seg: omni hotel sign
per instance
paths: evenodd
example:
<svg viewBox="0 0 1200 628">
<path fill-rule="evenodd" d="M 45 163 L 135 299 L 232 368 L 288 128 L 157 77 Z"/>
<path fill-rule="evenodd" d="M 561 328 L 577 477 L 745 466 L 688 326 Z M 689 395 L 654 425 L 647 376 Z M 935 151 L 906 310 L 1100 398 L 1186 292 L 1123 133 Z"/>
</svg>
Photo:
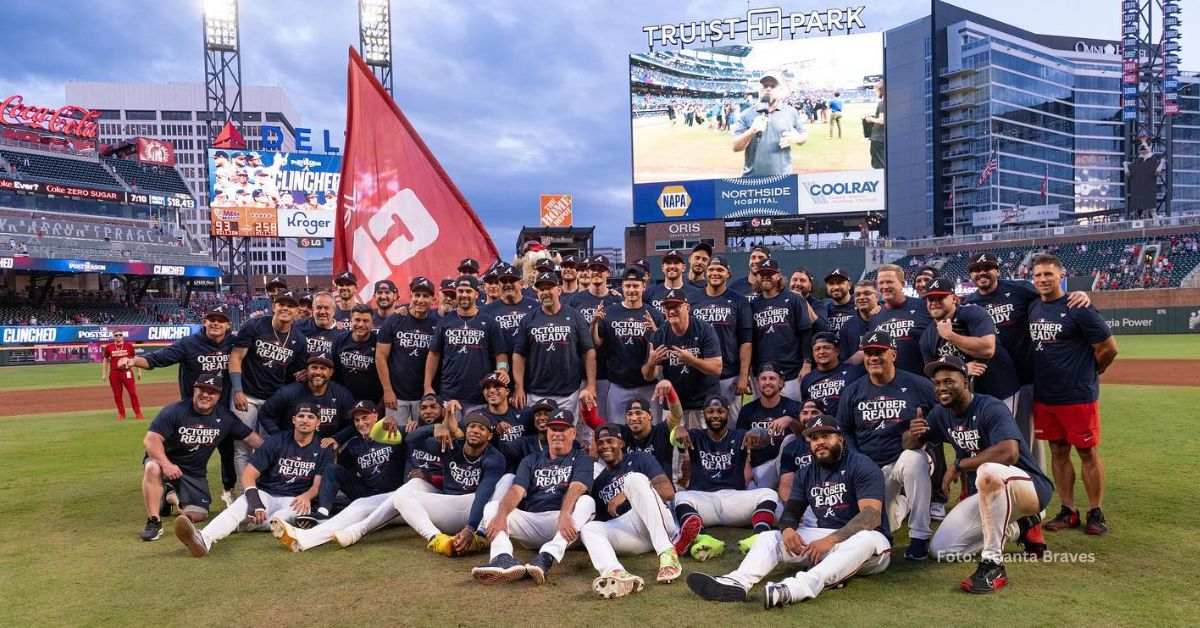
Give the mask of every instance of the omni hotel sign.
<svg viewBox="0 0 1200 628">
<path fill-rule="evenodd" d="M 827 34 L 867 29 L 862 17 L 866 6 L 847 7 L 785 13 L 779 7 L 748 9 L 745 16 L 646 26 L 641 30 L 646 33 L 648 46 L 665 45 L 716 44 L 726 40 L 733 41 L 742 36 L 748 41 L 783 40 L 785 34 L 789 38 L 816 33 Z"/>
</svg>

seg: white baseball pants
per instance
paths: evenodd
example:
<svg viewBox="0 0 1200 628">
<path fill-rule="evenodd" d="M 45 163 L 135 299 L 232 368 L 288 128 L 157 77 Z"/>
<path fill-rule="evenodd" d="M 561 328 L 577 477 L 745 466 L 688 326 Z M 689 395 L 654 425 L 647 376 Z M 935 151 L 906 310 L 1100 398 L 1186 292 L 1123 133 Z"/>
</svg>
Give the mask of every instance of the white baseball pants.
<svg viewBox="0 0 1200 628">
<path fill-rule="evenodd" d="M 475 498 L 475 494 L 452 495 L 440 493 L 427 481 L 419 479 L 412 479 L 391 495 L 392 504 L 406 523 L 428 541 L 440 533 L 455 535 L 467 525 L 471 507 Z M 489 498 L 489 503 L 498 501 L 508 490 L 515 478 L 514 474 L 505 474 L 498 482 L 493 493 Z"/>
<path fill-rule="evenodd" d="M 513 554 L 513 539 L 528 549 L 533 549 L 550 554 L 557 562 L 561 562 L 567 548 L 571 544 L 557 531 L 557 521 L 561 511 L 533 512 L 514 510 L 507 517 L 507 531 L 497 534 L 491 543 L 490 555 L 493 559 L 502 554 Z M 595 502 L 591 496 L 586 494 L 579 497 L 571 513 L 571 517 L 577 530 L 582 529 L 595 515 Z M 499 502 L 490 502 L 485 509 L 481 528 L 485 529 L 497 512 Z"/>
<path fill-rule="evenodd" d="M 1038 496 L 1031 478 L 1027 473 L 1017 467 L 995 463 L 984 463 L 976 471 L 976 493 L 963 500 L 948 513 L 931 540 L 930 551 L 937 560 L 981 554 L 981 559 L 1002 562 L 1008 524 L 1022 518 L 1039 512 Z"/>
<path fill-rule="evenodd" d="M 383 493 L 357 499 L 353 501 L 344 509 L 329 519 L 308 530 L 295 530 L 294 537 L 301 550 L 306 550 L 325 544 L 333 539 L 335 533 L 365 520 L 383 503 L 389 499 L 391 493 Z"/>
<path fill-rule="evenodd" d="M 748 590 L 764 578 L 780 563 L 794 564 L 807 569 L 779 582 L 788 587 L 793 602 L 814 598 L 824 589 L 835 585 L 856 575 L 873 575 L 883 572 L 890 563 L 890 542 L 883 534 L 875 530 L 864 530 L 835 545 L 817 565 L 810 565 L 807 560 L 789 552 L 783 543 L 781 531 L 760 532 L 749 552 L 735 571 L 726 576 L 741 584 Z M 801 527 L 796 532 L 809 544 L 837 531 L 832 529 Z"/>
<path fill-rule="evenodd" d="M 249 513 L 249 505 L 245 494 L 241 495 L 227 508 L 221 512 L 206 526 L 200 532 L 209 549 L 217 542 L 238 531 L 240 525 L 244 531 L 261 531 L 269 529 L 268 521 L 274 517 L 290 523 L 295 520 L 297 514 L 291 508 L 291 502 L 296 498 L 292 496 L 273 496 L 259 489 L 258 494 L 266 510 L 266 518 L 262 524 L 244 524 Z"/>
<path fill-rule="evenodd" d="M 617 558 L 617 554 L 632 555 L 653 551 L 656 555 L 672 547 L 671 538 L 678 530 L 673 516 L 645 475 L 640 473 L 629 473 L 624 478 L 623 491 L 631 509 L 617 518 L 606 521 L 591 521 L 582 528 L 580 535 L 593 565 L 601 575 L 623 567 Z"/>
<path fill-rule="evenodd" d="M 779 495 L 772 489 L 761 488 L 745 490 L 725 489 L 711 492 L 697 491 L 681 491 L 676 493 L 675 504 L 687 504 L 693 507 L 700 516 L 704 526 L 716 526 L 749 527 L 759 504 L 767 501 L 776 502 Z"/>
<path fill-rule="evenodd" d="M 882 467 L 885 484 L 885 495 L 890 530 L 894 531 L 898 529 L 904 519 L 908 519 L 909 537 L 915 539 L 929 539 L 932 534 L 930 525 L 930 500 L 931 496 L 930 463 L 923 450 L 905 450 L 894 463 Z"/>
</svg>

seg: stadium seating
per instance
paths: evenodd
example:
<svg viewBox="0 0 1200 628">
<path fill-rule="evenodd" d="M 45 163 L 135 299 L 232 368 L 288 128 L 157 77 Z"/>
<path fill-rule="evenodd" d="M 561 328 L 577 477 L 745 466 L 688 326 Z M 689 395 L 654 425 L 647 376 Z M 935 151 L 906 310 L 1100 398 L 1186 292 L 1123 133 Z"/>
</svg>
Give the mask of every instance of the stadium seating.
<svg viewBox="0 0 1200 628">
<path fill-rule="evenodd" d="M 190 194 L 190 191 L 178 172 L 173 167 L 145 164 L 125 159 L 110 158 L 102 160 L 108 165 L 133 189 L 144 191 L 148 190 L 172 193 Z"/>
<path fill-rule="evenodd" d="M 99 161 L 77 158 L 57 157 L 34 152 L 20 152 L 0 148 L 0 154 L 19 177 L 25 179 L 93 186 L 119 190 L 125 189 Z"/>
</svg>

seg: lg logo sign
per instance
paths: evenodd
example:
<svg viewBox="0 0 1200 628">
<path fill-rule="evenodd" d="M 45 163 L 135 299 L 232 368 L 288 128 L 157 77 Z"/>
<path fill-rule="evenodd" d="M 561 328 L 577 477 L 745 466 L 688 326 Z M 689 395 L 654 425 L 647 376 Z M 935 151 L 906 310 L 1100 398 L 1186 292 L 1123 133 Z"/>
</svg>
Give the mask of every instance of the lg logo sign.
<svg viewBox="0 0 1200 628">
<path fill-rule="evenodd" d="M 439 226 L 434 218 L 411 189 L 404 189 L 387 201 L 364 225 L 353 232 L 354 263 L 366 275 L 365 286 L 359 296 L 365 300 L 370 298 L 374 282 L 391 277 L 391 267 L 401 265 L 435 242 L 439 235 Z"/>
<path fill-rule="evenodd" d="M 692 222 L 694 223 L 672 223 L 668 228 L 669 233 L 673 235 L 693 235 L 701 233 L 701 224 Z"/>
</svg>

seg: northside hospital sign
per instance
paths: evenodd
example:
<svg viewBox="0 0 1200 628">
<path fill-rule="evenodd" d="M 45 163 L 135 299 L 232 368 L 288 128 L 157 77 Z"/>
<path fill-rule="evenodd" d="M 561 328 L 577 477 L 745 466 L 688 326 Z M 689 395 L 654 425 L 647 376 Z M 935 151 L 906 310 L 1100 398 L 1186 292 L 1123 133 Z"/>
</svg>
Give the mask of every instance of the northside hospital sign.
<svg viewBox="0 0 1200 628">
<path fill-rule="evenodd" d="M 697 43 L 715 44 L 725 40 L 736 40 L 739 35 L 745 35 L 747 41 L 782 40 L 785 33 L 791 38 L 814 33 L 850 32 L 857 29 L 867 29 L 861 15 L 865 12 L 865 5 L 851 7 L 784 13 L 779 7 L 748 9 L 745 16 L 644 26 L 642 30 L 646 34 L 648 47 L 652 48 L 656 45 L 687 45 Z"/>
</svg>

